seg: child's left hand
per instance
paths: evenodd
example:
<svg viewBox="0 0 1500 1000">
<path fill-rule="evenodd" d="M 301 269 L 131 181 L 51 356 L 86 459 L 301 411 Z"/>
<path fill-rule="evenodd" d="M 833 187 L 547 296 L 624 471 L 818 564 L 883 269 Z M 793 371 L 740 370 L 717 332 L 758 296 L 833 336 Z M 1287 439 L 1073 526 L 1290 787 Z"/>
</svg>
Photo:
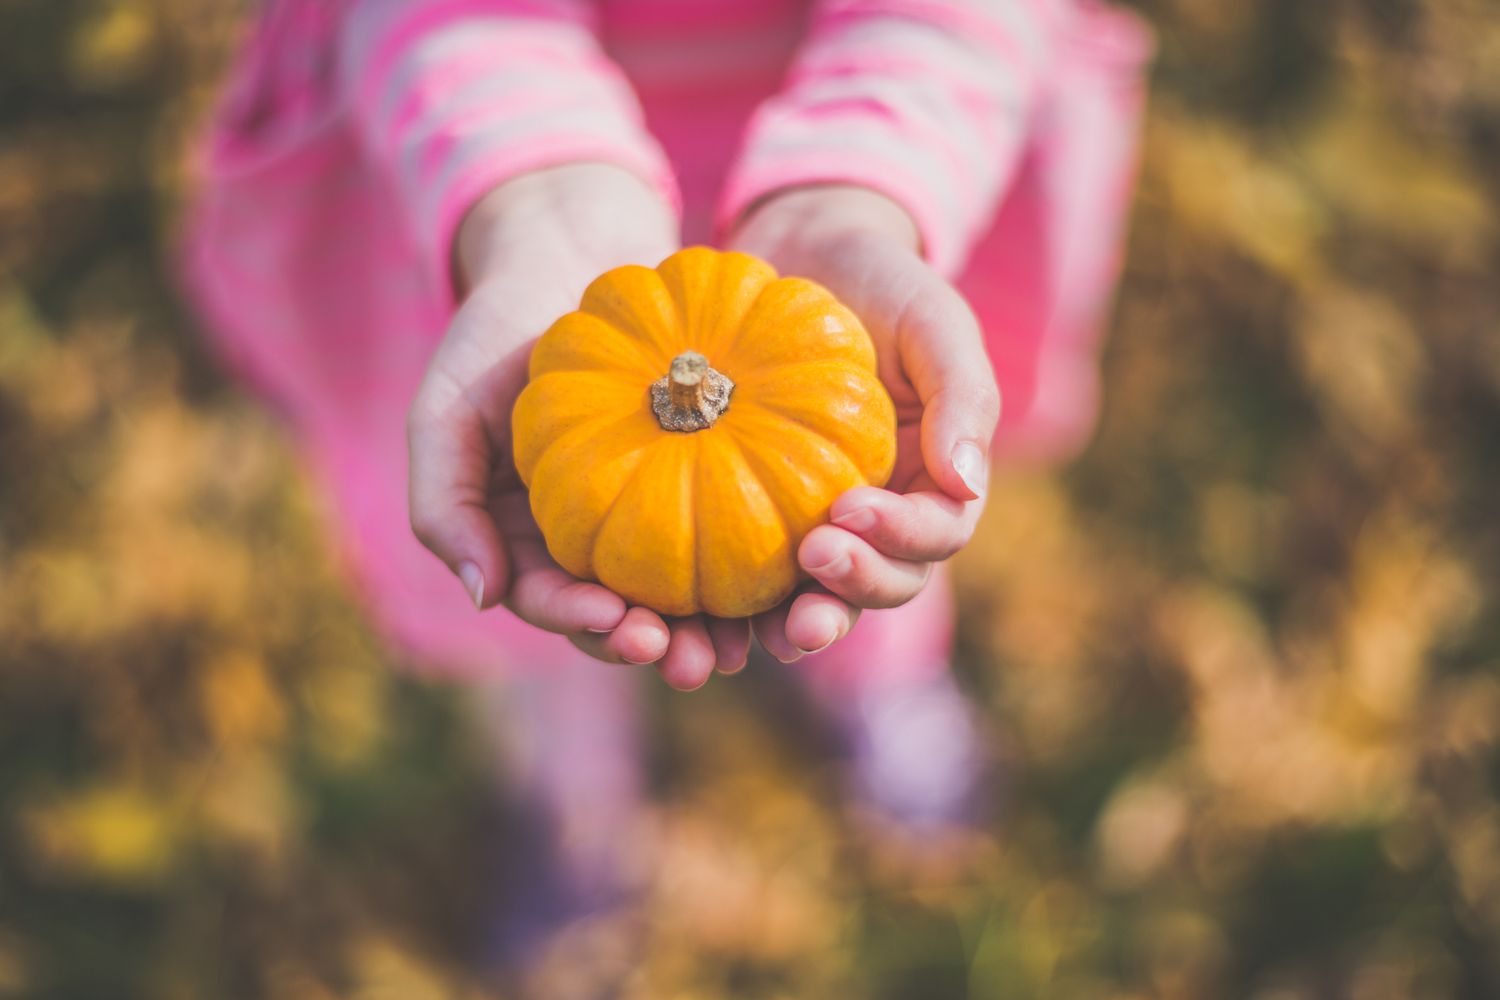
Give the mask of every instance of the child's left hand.
<svg viewBox="0 0 1500 1000">
<path fill-rule="evenodd" d="M 673 213 L 648 185 L 620 167 L 584 161 L 541 169 L 506 181 L 476 203 L 460 226 L 454 250 L 455 277 L 465 299 L 434 355 L 409 413 L 411 522 L 415 535 L 459 577 L 480 609 L 503 603 L 526 623 L 563 635 L 591 656 L 610 662 L 653 663 L 669 685 L 686 691 L 702 685 L 716 668 L 728 674 L 743 666 L 751 639 L 747 623 L 699 616 L 666 619 L 646 607 L 633 606 L 604 586 L 569 575 L 549 556 L 514 464 L 510 419 L 516 399 L 526 383 L 528 361 L 534 340 L 558 317 L 576 308 L 588 281 L 625 262 L 654 264 L 677 248 Z"/>
<path fill-rule="evenodd" d="M 824 647 L 847 634 L 863 608 L 892 608 L 913 599 L 925 583 L 933 563 L 950 557 L 971 539 L 987 487 L 989 447 L 1000 412 L 1000 398 L 978 324 L 960 294 L 921 259 L 915 225 L 898 204 L 867 188 L 829 185 L 787 190 L 751 210 L 731 238 L 730 246 L 766 258 L 782 272 L 808 277 L 826 286 L 861 317 L 876 346 L 880 375 L 896 405 L 898 448 L 895 470 L 886 490 L 866 487 L 849 490 L 833 503 L 829 523 L 810 531 L 799 548 L 799 562 L 817 583 L 754 621 L 762 645 L 784 662 Z"/>
</svg>

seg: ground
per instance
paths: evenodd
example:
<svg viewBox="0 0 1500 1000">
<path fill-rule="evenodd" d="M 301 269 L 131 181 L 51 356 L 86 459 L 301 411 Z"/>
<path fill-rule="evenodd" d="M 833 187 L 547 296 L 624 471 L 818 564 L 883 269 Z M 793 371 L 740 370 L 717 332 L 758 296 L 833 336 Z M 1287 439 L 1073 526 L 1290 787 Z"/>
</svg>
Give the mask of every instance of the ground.
<svg viewBox="0 0 1500 1000">
<path fill-rule="evenodd" d="M 862 848 L 826 801 L 827 774 L 811 743 L 778 724 L 771 670 L 654 701 L 652 727 L 667 860 L 650 904 L 648 957 L 630 987 L 644 998 L 1475 998 L 1500 996 L 1500 372 L 1500 11 L 1480 0 L 1142 1 L 1161 40 L 1127 270 L 1111 331 L 1102 428 L 1082 460 L 1059 471 L 1002 471 L 977 542 L 959 557 L 961 674 L 994 729 L 1002 776 L 990 843 L 965 872 L 913 874 Z M 310 488 L 280 427 L 214 366 L 173 294 L 164 264 L 184 180 L 182 140 L 210 97 L 233 32 L 234 6 L 203 0 L 11 0 L 0 5 L 0 997 L 489 997 L 469 958 L 483 911 L 496 816 L 479 736 L 460 691 L 411 679 L 371 635 L 333 564 Z"/>
</svg>

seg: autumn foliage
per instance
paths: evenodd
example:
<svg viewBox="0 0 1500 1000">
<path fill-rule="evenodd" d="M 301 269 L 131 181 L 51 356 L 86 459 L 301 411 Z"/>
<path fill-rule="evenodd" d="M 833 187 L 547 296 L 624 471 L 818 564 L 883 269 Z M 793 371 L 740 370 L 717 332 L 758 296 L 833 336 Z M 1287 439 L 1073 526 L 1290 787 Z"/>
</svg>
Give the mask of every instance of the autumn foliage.
<svg viewBox="0 0 1500 1000">
<path fill-rule="evenodd" d="M 830 799 L 829 764 L 769 668 L 656 704 L 652 722 L 665 857 L 648 912 L 649 953 L 629 995 L 654 998 L 1480 998 L 1500 988 L 1500 210 L 1500 11 L 1480 0 L 1141 0 L 1161 42 L 1129 259 L 1106 358 L 1103 427 L 1083 460 L 1062 471 L 1002 471 L 977 541 L 959 557 L 961 674 L 995 727 L 1001 771 L 992 837 L 965 871 L 914 873 L 854 838 Z M 61 0 L 0 4 L 0 997 L 488 997 L 470 961 L 499 827 L 481 739 L 459 691 L 407 680 L 362 622 L 318 527 L 316 499 L 282 429 L 214 366 L 175 300 L 164 264 L 184 175 L 182 140 L 209 98 L 234 34 L 234 5 L 203 0 Z"/>
</svg>

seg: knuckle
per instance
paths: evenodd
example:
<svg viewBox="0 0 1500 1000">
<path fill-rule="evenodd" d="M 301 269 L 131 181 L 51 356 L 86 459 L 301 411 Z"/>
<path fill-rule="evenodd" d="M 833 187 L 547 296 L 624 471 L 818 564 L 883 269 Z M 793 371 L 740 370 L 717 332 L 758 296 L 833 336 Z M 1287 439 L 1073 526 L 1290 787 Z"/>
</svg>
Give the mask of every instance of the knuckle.
<svg viewBox="0 0 1500 1000">
<path fill-rule="evenodd" d="M 990 422 L 998 420 L 1001 411 L 1002 401 L 998 387 L 992 379 L 990 379 L 980 386 L 976 395 L 975 404 L 980 413 Z"/>
<path fill-rule="evenodd" d="M 882 589 L 881 599 L 883 603 L 871 606 L 891 608 L 903 605 L 913 599 L 924 587 L 931 571 L 931 563 L 923 562 L 917 571 L 909 575 L 904 573 L 888 581 L 886 586 Z"/>
<path fill-rule="evenodd" d="M 975 345 L 981 344 L 983 339 L 980 324 L 975 313 L 963 295 L 948 282 L 940 278 L 935 278 L 940 284 L 932 301 L 942 324 L 957 337 Z"/>
<path fill-rule="evenodd" d="M 455 406 L 463 400 L 463 387 L 450 378 L 442 376 L 434 370 L 429 370 L 423 379 L 407 410 L 406 423 L 409 435 L 432 430 L 450 423 Z"/>
<path fill-rule="evenodd" d="M 418 435 L 434 421 L 434 409 L 425 385 L 413 399 L 406 412 L 406 430 L 409 438 Z"/>
<path fill-rule="evenodd" d="M 904 505 L 900 510 L 880 511 L 878 525 L 883 529 L 881 533 L 891 544 L 900 549 L 911 549 L 922 545 L 924 532 L 920 515 Z"/>
<path fill-rule="evenodd" d="M 976 528 L 975 518 L 966 517 L 956 525 L 954 531 L 946 538 L 942 547 L 943 554 L 938 559 L 942 560 L 951 558 L 967 546 L 972 539 Z"/>
<path fill-rule="evenodd" d="M 975 371 L 973 381 L 955 394 L 955 401 L 965 413 L 981 422 L 989 428 L 993 428 L 999 417 L 1001 409 L 1001 399 L 999 391 L 987 362 L 982 371 Z"/>
<path fill-rule="evenodd" d="M 874 609 L 888 609 L 898 607 L 906 603 L 914 595 L 905 586 L 883 588 L 878 592 L 871 595 L 865 606 Z"/>
<path fill-rule="evenodd" d="M 911 581 L 887 576 L 883 576 L 868 581 L 859 594 L 855 594 L 851 602 L 862 608 L 871 609 L 886 609 L 899 606 L 907 602 L 915 592 Z"/>
<path fill-rule="evenodd" d="M 960 515 L 961 508 L 951 510 L 946 500 L 926 502 L 892 515 L 889 524 L 889 538 L 895 550 L 890 554 L 918 560 L 946 559 L 960 549 L 967 541 L 967 537 L 954 537 L 963 534 L 963 528 L 952 524 Z"/>
<path fill-rule="evenodd" d="M 428 549 L 435 550 L 437 543 L 437 519 L 433 517 L 429 511 L 413 507 L 409 519 L 413 534 Z"/>
<path fill-rule="evenodd" d="M 934 561 L 944 561 L 953 557 L 967 545 L 968 538 L 950 538 L 937 548 L 934 555 Z"/>
</svg>

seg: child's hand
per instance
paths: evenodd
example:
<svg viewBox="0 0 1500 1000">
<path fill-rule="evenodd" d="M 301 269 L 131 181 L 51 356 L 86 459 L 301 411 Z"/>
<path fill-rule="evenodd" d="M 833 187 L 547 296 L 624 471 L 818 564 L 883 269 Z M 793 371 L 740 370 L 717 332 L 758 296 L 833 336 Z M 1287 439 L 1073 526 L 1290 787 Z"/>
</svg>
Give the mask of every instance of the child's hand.
<svg viewBox="0 0 1500 1000">
<path fill-rule="evenodd" d="M 466 297 L 430 364 L 409 415 L 411 521 L 418 538 L 456 573 L 480 609 L 502 603 L 532 625 L 566 635 L 587 652 L 603 660 L 657 664 L 666 682 L 683 690 L 700 686 L 716 667 L 729 673 L 743 665 L 750 641 L 747 624 L 695 617 L 668 622 L 648 608 L 632 607 L 608 588 L 570 576 L 549 557 L 513 464 L 510 423 L 513 406 L 526 381 L 531 344 L 556 318 L 576 308 L 586 285 L 603 271 L 629 262 L 653 266 L 677 248 L 673 216 L 645 184 L 624 170 L 601 164 L 576 164 L 526 174 L 497 188 L 468 214 L 455 241 L 455 276 Z"/>
<path fill-rule="evenodd" d="M 896 404 L 898 444 L 896 467 L 887 489 L 856 488 L 834 501 L 829 524 L 813 529 L 799 546 L 799 563 L 820 584 L 756 619 L 754 631 L 771 653 L 784 661 L 824 647 L 849 632 L 861 609 L 902 605 L 921 591 L 934 561 L 947 559 L 969 541 L 978 519 L 987 482 L 989 445 L 999 417 L 1000 399 L 978 324 L 960 295 L 920 259 L 915 225 L 896 203 L 868 189 L 831 185 L 794 189 L 774 196 L 750 212 L 731 240 L 732 247 L 764 257 L 783 272 L 807 277 L 822 283 L 860 316 L 875 343 L 881 377 Z"/>
</svg>

